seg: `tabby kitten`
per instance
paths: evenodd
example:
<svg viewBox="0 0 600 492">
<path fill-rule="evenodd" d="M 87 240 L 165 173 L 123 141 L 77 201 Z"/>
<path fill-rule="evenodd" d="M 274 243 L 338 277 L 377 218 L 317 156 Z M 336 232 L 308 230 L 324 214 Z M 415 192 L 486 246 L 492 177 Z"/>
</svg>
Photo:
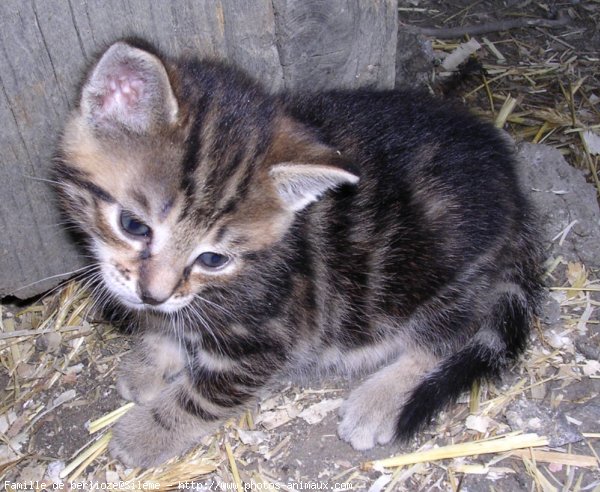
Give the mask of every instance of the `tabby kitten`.
<svg viewBox="0 0 600 492">
<path fill-rule="evenodd" d="M 361 451 L 397 438 L 406 439 L 478 379 L 498 376 L 523 350 L 541 293 L 539 244 L 531 209 L 517 182 L 514 159 L 508 145 L 495 130 L 456 107 L 419 93 L 396 91 L 337 91 L 314 94 L 269 94 L 240 71 L 218 62 L 165 58 L 145 44 L 120 41 L 107 48 L 83 84 L 79 105 L 66 124 L 55 169 L 60 199 L 66 215 L 84 232 L 101 274 L 103 292 L 131 311 L 138 343 L 123 363 L 118 388 L 122 396 L 138 404 L 115 425 L 111 453 L 129 466 L 152 466 L 187 449 L 224 420 L 257 401 L 262 389 L 290 374 L 337 371 L 374 373 L 352 393 L 341 409 L 339 436 Z"/>
</svg>

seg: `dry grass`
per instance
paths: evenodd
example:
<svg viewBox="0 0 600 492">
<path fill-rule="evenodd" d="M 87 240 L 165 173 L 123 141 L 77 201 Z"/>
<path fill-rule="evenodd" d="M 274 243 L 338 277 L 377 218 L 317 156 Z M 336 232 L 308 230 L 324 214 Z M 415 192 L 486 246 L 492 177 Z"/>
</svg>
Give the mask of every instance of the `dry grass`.
<svg viewBox="0 0 600 492">
<path fill-rule="evenodd" d="M 568 161 L 576 167 L 587 170 L 591 179 L 600 193 L 600 181 L 598 176 L 600 149 L 598 142 L 600 131 L 600 112 L 598 108 L 598 86 L 586 86 L 587 76 L 574 77 L 583 64 L 594 70 L 600 61 L 600 57 L 582 61 L 575 56 L 563 62 L 551 59 L 544 63 L 527 63 L 518 67 L 484 63 L 485 75 L 482 82 L 465 94 L 467 102 L 473 102 L 480 108 L 484 107 L 483 98 L 487 104 L 487 109 L 475 109 L 481 116 L 493 119 L 497 127 L 507 128 L 516 139 L 536 143 L 544 143 L 559 149 Z M 547 93 L 553 92 L 561 97 L 549 107 Z M 453 50 L 456 46 L 439 42 L 435 47 L 441 50 Z M 487 44 L 481 49 L 492 51 Z M 556 92 L 555 83 L 561 89 Z"/>
</svg>

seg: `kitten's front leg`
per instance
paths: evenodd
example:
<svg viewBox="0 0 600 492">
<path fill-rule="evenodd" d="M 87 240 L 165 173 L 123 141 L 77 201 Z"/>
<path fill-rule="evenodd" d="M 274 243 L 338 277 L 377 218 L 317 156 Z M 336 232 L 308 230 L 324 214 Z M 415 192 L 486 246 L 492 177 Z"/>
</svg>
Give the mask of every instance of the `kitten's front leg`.
<svg viewBox="0 0 600 492">
<path fill-rule="evenodd" d="M 158 465 L 172 457 L 179 455 L 198 443 L 202 437 L 211 433 L 215 430 L 222 420 L 219 416 L 206 413 L 203 418 L 188 413 L 180 407 L 180 389 L 176 386 L 165 389 L 155 401 L 140 405 L 136 405 L 125 415 L 119 420 L 113 429 L 113 436 L 109 445 L 110 454 L 127 466 L 145 468 Z"/>
<path fill-rule="evenodd" d="M 136 406 L 117 422 L 110 445 L 110 453 L 127 465 L 146 467 L 157 465 L 174 456 L 180 454 L 199 442 L 202 437 L 212 432 L 226 419 L 237 414 L 252 401 L 259 390 L 269 379 L 269 373 L 258 374 L 256 366 L 209 354 L 200 350 L 194 358 L 190 367 L 184 371 L 183 375 L 164 387 L 157 397 L 150 401 Z"/>
<path fill-rule="evenodd" d="M 187 356 L 179 343 L 172 339 L 154 332 L 150 332 L 143 335 L 121 362 L 119 369 L 119 375 L 117 379 L 117 390 L 123 398 L 139 404 L 149 402 L 156 398 L 167 385 L 173 383 L 183 373 Z"/>
</svg>

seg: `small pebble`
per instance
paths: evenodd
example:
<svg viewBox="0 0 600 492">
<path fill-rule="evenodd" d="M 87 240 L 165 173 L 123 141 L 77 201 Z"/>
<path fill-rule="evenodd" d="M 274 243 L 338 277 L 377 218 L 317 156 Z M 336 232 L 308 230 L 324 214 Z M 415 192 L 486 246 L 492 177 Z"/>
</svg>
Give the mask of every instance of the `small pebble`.
<svg viewBox="0 0 600 492">
<path fill-rule="evenodd" d="M 49 332 L 51 333 L 46 333 L 37 338 L 36 342 L 36 346 L 39 350 L 44 351 L 50 353 L 54 353 L 59 351 L 62 340 L 62 335 L 58 332 Z"/>
</svg>

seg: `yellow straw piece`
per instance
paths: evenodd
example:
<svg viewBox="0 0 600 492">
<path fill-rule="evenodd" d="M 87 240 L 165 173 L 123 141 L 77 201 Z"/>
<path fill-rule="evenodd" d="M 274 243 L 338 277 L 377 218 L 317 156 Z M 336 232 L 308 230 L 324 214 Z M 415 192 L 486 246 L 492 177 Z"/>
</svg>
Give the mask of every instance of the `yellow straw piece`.
<svg viewBox="0 0 600 492">
<path fill-rule="evenodd" d="M 112 436 L 110 431 L 92 444 L 60 472 L 59 477 L 63 479 L 70 475 L 72 472 L 76 472 L 69 478 L 72 482 L 81 472 L 87 466 L 106 449 Z"/>
<path fill-rule="evenodd" d="M 558 464 L 567 466 L 586 467 L 596 468 L 600 465 L 594 456 L 568 453 L 555 452 L 539 450 L 525 450 L 516 450 L 511 453 L 514 456 L 529 458 L 533 458 L 535 462 L 541 462 Z"/>
<path fill-rule="evenodd" d="M 246 413 L 246 419 L 248 426 L 250 430 L 254 430 L 255 428 L 254 420 L 253 419 L 252 412 L 249 410 L 247 410 Z"/>
<path fill-rule="evenodd" d="M 550 287 L 549 290 L 556 291 L 582 291 L 587 292 L 585 291 L 594 292 L 600 292 L 600 287 L 568 287 L 564 286 L 566 287 Z"/>
<path fill-rule="evenodd" d="M 541 490 L 545 492 L 558 492 L 558 489 L 551 484 L 546 477 L 538 468 L 535 462 L 523 457 L 522 459 L 524 464 L 527 471 L 534 480 L 536 485 L 537 490 Z"/>
<path fill-rule="evenodd" d="M 549 442 L 547 437 L 541 437 L 532 433 L 522 435 L 502 436 L 498 438 L 450 445 L 434 449 L 402 455 L 386 459 L 378 460 L 365 463 L 362 467 L 367 470 L 375 468 L 390 468 L 413 464 L 452 458 L 502 452 L 531 447 L 546 446 Z"/>
<path fill-rule="evenodd" d="M 121 407 L 89 423 L 87 427 L 88 432 L 91 434 L 95 433 L 118 420 L 120 418 L 135 405 L 133 402 L 129 402 Z"/>
<path fill-rule="evenodd" d="M 479 381 L 475 381 L 471 386 L 469 402 L 469 410 L 471 414 L 476 413 L 479 409 L 480 403 L 481 387 Z"/>
<path fill-rule="evenodd" d="M 494 123 L 497 128 L 503 128 L 508 118 L 513 111 L 517 103 L 517 99 L 512 97 L 513 96 L 508 95 Z"/>
<path fill-rule="evenodd" d="M 244 492 L 244 488 L 243 488 L 236 462 L 235 461 L 230 444 L 226 442 L 225 445 L 226 453 L 230 464 L 231 470 L 238 492 Z"/>
</svg>

